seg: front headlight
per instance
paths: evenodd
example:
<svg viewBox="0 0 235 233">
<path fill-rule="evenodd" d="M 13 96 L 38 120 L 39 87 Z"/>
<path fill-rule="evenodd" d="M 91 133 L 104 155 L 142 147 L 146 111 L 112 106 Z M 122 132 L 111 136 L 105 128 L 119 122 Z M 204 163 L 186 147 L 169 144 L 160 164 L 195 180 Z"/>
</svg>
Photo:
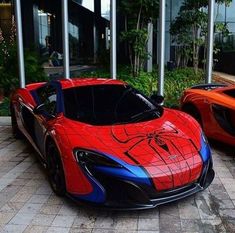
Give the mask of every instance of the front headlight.
<svg viewBox="0 0 235 233">
<path fill-rule="evenodd" d="M 100 153 L 84 149 L 76 148 L 73 153 L 77 162 L 83 166 L 91 165 L 96 166 L 100 166 L 117 167 L 122 167 L 121 165 L 112 159 L 105 155 L 101 154 Z"/>
<path fill-rule="evenodd" d="M 202 131 L 201 136 L 201 146 L 200 153 L 203 160 L 203 162 L 207 162 L 211 157 L 211 152 L 209 144 L 207 139 L 204 133 Z"/>
</svg>

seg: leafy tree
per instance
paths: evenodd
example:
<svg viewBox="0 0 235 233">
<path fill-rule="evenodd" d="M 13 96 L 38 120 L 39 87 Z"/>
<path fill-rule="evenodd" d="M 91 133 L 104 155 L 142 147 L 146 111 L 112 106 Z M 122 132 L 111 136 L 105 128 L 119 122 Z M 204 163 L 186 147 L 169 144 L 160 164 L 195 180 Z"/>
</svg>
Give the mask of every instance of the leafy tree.
<svg viewBox="0 0 235 233">
<path fill-rule="evenodd" d="M 178 46 L 178 50 L 177 65 L 179 66 L 181 61 L 183 66 L 186 66 L 189 60 L 192 60 L 195 73 L 197 73 L 199 64 L 199 51 L 201 46 L 205 44 L 207 33 L 207 27 L 208 15 L 207 10 L 208 4 L 208 0 L 184 0 L 184 1 L 181 7 L 178 15 L 174 21 L 171 25 L 170 31 L 173 36 L 173 40 Z M 232 0 L 218 0 L 216 1 L 219 5 L 224 3 L 228 5 Z M 226 29 L 221 27 L 216 26 L 217 30 L 221 30 L 226 31 Z"/>
<path fill-rule="evenodd" d="M 6 40 L 3 36 L 1 28 L 0 29 L 0 86 L 4 91 L 4 96 L 9 96 L 11 91 L 19 86 L 18 67 L 17 45 L 16 44 L 16 29 L 14 17 L 12 18 L 11 33 L 9 40 Z M 37 53 L 32 49 L 25 49 L 24 54 L 25 64 L 26 78 L 26 82 L 28 83 L 47 80 L 44 71 L 40 62 L 40 59 Z"/>
<path fill-rule="evenodd" d="M 132 1 L 120 0 L 120 8 L 122 12 L 125 16 L 125 31 L 121 33 L 122 40 L 127 42 L 128 46 L 129 58 L 133 75 L 134 77 L 138 76 L 140 71 L 143 66 L 144 62 L 148 56 L 146 50 L 146 46 L 148 39 L 148 32 L 147 27 L 149 22 L 153 22 L 156 18 L 156 13 L 158 12 L 159 0 L 140 0 Z"/>
<path fill-rule="evenodd" d="M 3 35 L 3 33 L 1 29 L 0 27 L 0 69 L 6 59 L 7 59 L 8 56 L 9 58 L 9 54 L 7 48 L 7 44 Z"/>
<path fill-rule="evenodd" d="M 4 94 L 5 96 L 9 96 L 11 92 L 12 91 L 18 87 L 19 87 L 18 63 L 17 48 L 17 47 L 15 43 L 8 47 L 8 52 L 9 56 L 5 60 L 1 69 L 0 70 L 0 87 L 4 87 Z M 32 49 L 25 49 L 24 51 L 25 67 L 25 75 L 26 83 L 38 82 L 47 80 L 43 69 L 40 63 L 40 60 L 38 54 Z"/>
</svg>

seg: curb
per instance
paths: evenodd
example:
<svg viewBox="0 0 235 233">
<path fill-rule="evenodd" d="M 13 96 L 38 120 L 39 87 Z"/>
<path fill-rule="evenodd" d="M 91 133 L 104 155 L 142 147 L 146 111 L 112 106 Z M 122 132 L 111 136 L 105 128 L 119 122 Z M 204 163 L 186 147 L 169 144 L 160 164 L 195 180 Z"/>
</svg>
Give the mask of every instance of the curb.
<svg viewBox="0 0 235 233">
<path fill-rule="evenodd" d="M 213 81 L 217 83 L 221 83 L 231 85 L 235 85 L 235 79 L 234 81 L 230 79 L 223 77 L 219 75 L 213 74 Z"/>
<path fill-rule="evenodd" d="M 11 117 L 0 116 L 0 126 L 11 126 Z"/>
</svg>

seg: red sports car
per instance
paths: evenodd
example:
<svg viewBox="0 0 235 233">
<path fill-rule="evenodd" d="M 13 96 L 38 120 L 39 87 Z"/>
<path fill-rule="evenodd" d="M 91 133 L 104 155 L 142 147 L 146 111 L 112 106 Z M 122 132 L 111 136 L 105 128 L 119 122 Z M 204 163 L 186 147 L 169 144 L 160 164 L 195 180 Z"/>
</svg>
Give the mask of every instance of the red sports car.
<svg viewBox="0 0 235 233">
<path fill-rule="evenodd" d="M 181 109 L 186 112 L 193 116 L 201 125 L 206 135 L 210 138 L 224 142 L 233 146 L 235 145 L 235 86 L 228 86 L 221 84 L 205 84 L 201 85 L 195 86 L 185 91 L 181 100 Z"/>
<path fill-rule="evenodd" d="M 13 133 L 17 136 L 24 134 L 38 152 L 43 163 L 48 171 L 48 175 L 52 188 L 57 195 L 67 195 L 78 201 L 86 201 L 94 204 L 118 208 L 133 208 L 140 209 L 149 208 L 185 197 L 207 188 L 214 178 L 210 149 L 206 139 L 198 123 L 187 114 L 174 110 L 163 108 L 125 83 L 119 81 L 104 79 L 73 79 L 69 80 L 57 80 L 46 83 L 29 84 L 26 88 L 17 90 L 13 95 L 11 101 L 11 108 Z"/>
</svg>

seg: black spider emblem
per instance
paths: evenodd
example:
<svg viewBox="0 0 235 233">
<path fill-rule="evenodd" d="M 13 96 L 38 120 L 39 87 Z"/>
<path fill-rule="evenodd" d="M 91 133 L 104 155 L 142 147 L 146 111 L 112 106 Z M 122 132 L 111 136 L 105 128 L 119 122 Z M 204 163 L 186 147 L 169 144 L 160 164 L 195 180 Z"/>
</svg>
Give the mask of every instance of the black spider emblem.
<svg viewBox="0 0 235 233">
<path fill-rule="evenodd" d="M 130 143 L 130 147 L 129 148 L 125 153 L 125 154 L 137 163 L 139 162 L 135 160 L 135 159 L 132 152 L 138 147 L 140 147 L 144 144 L 141 143 L 146 143 L 147 141 L 148 146 L 164 161 L 164 159 L 162 158 L 160 153 L 159 153 L 157 148 L 159 147 L 166 151 L 167 153 L 171 153 L 169 151 L 169 145 L 171 145 L 178 151 L 177 147 L 176 147 L 172 141 L 175 137 L 182 137 L 178 130 L 175 129 L 171 126 L 167 126 L 167 128 L 163 128 L 159 130 L 156 130 L 152 132 L 148 133 L 139 133 L 130 135 L 127 131 L 126 128 L 123 128 L 122 137 L 122 139 L 115 134 L 114 130 L 112 130 L 112 135 L 115 140 L 123 144 Z"/>
</svg>

